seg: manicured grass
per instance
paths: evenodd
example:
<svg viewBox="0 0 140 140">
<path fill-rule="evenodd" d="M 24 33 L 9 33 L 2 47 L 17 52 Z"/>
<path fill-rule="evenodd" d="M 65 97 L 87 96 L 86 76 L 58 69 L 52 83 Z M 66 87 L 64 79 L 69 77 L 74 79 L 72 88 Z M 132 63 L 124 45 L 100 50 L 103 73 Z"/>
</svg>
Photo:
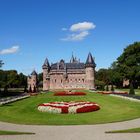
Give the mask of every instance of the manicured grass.
<svg viewBox="0 0 140 140">
<path fill-rule="evenodd" d="M 26 135 L 24 134 L 28 135 L 35 134 L 35 133 L 28 132 L 24 132 L 12 131 L 6 131 L 0 130 L 0 135 Z"/>
<path fill-rule="evenodd" d="M 94 93 L 90 93 L 89 91 L 84 91 L 88 94 L 85 96 L 53 96 L 53 93 L 50 92 L 46 94 L 41 94 L 37 96 L 32 97 L 13 103 L 2 106 L 0 106 L 0 121 L 23 124 L 30 124 L 61 125 L 84 124 L 96 124 L 103 123 L 116 122 L 121 121 L 128 120 L 140 117 L 140 103 L 126 100 L 119 98 L 114 97 L 107 95 L 102 95 Z M 44 112 L 45 113 L 37 111 L 37 106 L 42 103 L 48 102 L 52 102 L 54 101 L 89 101 L 98 103 L 100 105 L 101 109 L 97 111 L 93 112 L 76 114 L 51 114 Z"/>
<path fill-rule="evenodd" d="M 120 130 L 110 131 L 105 132 L 107 133 L 140 133 L 140 128 L 134 128 L 132 129 Z"/>
</svg>

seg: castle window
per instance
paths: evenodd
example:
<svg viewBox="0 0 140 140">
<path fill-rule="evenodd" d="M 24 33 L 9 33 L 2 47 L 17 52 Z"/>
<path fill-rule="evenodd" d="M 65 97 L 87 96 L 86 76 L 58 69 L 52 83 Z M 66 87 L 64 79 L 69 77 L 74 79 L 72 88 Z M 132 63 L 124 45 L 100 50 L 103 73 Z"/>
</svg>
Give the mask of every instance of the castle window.
<svg viewBox="0 0 140 140">
<path fill-rule="evenodd" d="M 61 78 L 61 82 L 62 84 L 62 80 Z"/>
<path fill-rule="evenodd" d="M 79 81 L 80 83 L 80 78 Z"/>
<path fill-rule="evenodd" d="M 55 78 L 55 82 L 56 84 L 56 80 Z"/>
<path fill-rule="evenodd" d="M 82 79 L 82 80 L 84 84 L 84 79 Z"/>
</svg>

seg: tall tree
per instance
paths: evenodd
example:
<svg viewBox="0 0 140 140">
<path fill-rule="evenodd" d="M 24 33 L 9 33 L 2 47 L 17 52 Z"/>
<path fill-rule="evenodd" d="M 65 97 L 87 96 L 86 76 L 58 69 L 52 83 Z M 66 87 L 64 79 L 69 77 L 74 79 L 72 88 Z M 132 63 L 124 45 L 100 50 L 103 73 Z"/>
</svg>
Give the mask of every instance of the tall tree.
<svg viewBox="0 0 140 140">
<path fill-rule="evenodd" d="M 140 81 L 140 42 L 135 42 L 134 44 L 130 44 L 127 48 L 124 49 L 124 51 L 120 57 L 119 56 L 117 60 L 118 66 L 124 77 L 125 78 L 131 80 L 129 81 L 133 83 L 132 84 L 136 87 L 137 85 Z"/>
<path fill-rule="evenodd" d="M 4 64 L 2 60 L 0 60 L 0 68 L 1 68 L 3 64 Z"/>
<path fill-rule="evenodd" d="M 120 57 L 118 57 L 117 62 L 118 68 L 125 79 L 129 79 L 131 84 L 131 87 L 135 86 L 133 87 L 137 88 L 139 84 L 140 86 L 140 42 L 136 42 L 132 44 L 131 44 L 127 47 L 125 48 L 123 53 L 122 53 Z"/>
</svg>

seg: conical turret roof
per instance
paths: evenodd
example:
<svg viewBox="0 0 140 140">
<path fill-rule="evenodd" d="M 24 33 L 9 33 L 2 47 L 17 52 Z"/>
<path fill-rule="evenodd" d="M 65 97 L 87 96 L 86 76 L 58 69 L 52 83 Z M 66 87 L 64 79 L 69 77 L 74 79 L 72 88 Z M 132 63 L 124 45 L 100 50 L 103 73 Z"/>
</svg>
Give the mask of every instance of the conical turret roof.
<svg viewBox="0 0 140 140">
<path fill-rule="evenodd" d="M 37 75 L 36 71 L 34 69 L 33 72 L 32 71 L 31 75 Z"/>
<path fill-rule="evenodd" d="M 89 52 L 86 62 L 86 66 L 92 67 L 96 67 L 96 65 L 93 58 L 91 53 Z"/>
<path fill-rule="evenodd" d="M 50 66 L 48 59 L 46 58 L 42 67 L 45 68 L 49 68 Z"/>
</svg>

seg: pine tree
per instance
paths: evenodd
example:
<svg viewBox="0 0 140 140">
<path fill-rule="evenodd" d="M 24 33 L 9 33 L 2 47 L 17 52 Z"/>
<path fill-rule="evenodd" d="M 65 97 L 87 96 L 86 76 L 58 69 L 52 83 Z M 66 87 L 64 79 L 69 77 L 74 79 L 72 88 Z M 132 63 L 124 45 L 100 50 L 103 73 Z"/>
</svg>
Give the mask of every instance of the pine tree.
<svg viewBox="0 0 140 140">
<path fill-rule="evenodd" d="M 27 92 L 27 83 L 24 88 L 24 93 Z"/>
<path fill-rule="evenodd" d="M 107 84 L 106 89 L 106 91 L 109 91 L 109 88 Z"/>
<path fill-rule="evenodd" d="M 135 95 L 134 86 L 133 88 L 133 83 L 131 81 L 130 86 L 129 94 L 131 95 Z"/>
<path fill-rule="evenodd" d="M 111 91 L 114 91 L 114 87 L 112 83 L 111 87 Z"/>
</svg>

